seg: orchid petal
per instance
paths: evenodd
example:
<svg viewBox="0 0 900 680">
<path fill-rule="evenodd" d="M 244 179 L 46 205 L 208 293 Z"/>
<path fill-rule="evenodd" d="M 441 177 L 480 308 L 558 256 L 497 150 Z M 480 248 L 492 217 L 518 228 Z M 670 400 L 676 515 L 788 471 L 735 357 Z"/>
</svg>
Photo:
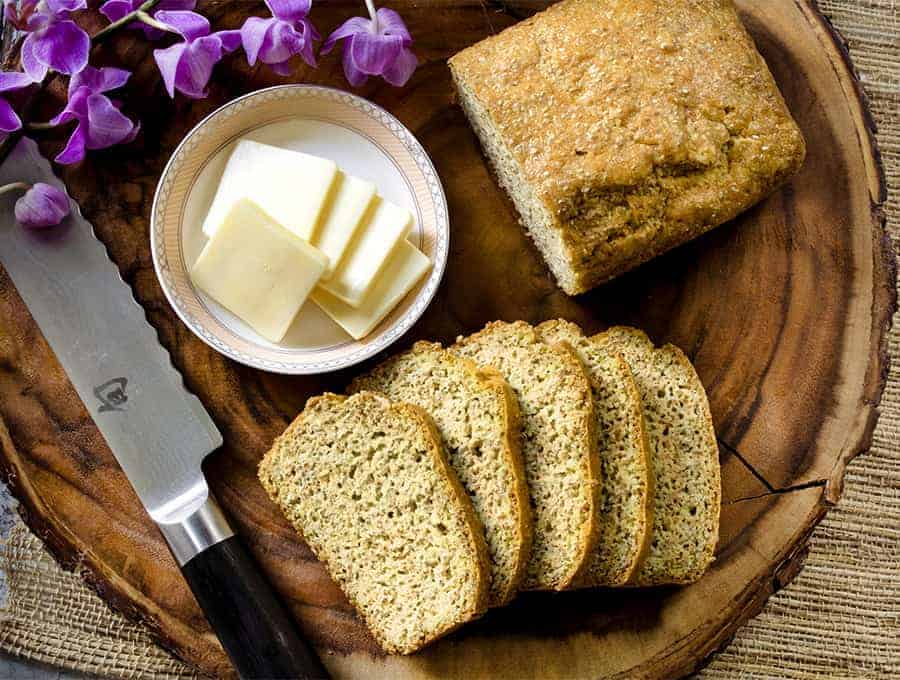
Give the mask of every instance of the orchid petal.
<svg viewBox="0 0 900 680">
<path fill-rule="evenodd" d="M 42 63 L 37 57 L 34 50 L 34 45 L 37 38 L 34 34 L 30 34 L 25 39 L 22 45 L 20 53 L 20 59 L 23 69 L 34 82 L 39 82 L 43 80 L 49 70 L 46 64 Z"/>
<path fill-rule="evenodd" d="M 301 20 L 298 25 L 302 29 L 303 37 L 302 35 L 303 44 L 299 51 L 300 55 L 309 66 L 316 67 L 316 59 L 314 49 L 314 41 L 320 40 L 320 35 L 313 25 L 307 20 Z"/>
<path fill-rule="evenodd" d="M 223 50 L 228 53 L 233 52 L 241 46 L 241 31 L 236 29 L 231 30 L 225 30 L 214 33 L 211 37 L 218 38 Z"/>
<path fill-rule="evenodd" d="M 210 23 L 203 15 L 190 11 L 170 11 L 162 10 L 154 13 L 154 18 L 163 23 L 171 27 L 183 37 L 188 43 L 202 37 L 208 36 L 210 32 Z"/>
<path fill-rule="evenodd" d="M 302 50 L 304 41 L 298 32 L 289 23 L 278 21 L 273 24 L 264 41 L 260 60 L 268 64 L 284 62 Z"/>
<path fill-rule="evenodd" d="M 383 35 L 399 36 L 404 42 L 404 48 L 412 44 L 412 38 L 401 16 L 395 11 L 391 9 L 382 7 L 377 10 L 376 14 L 378 34 Z"/>
<path fill-rule="evenodd" d="M 254 66 L 258 56 L 265 43 L 267 34 L 272 27 L 276 20 L 272 19 L 266 19 L 259 17 L 250 17 L 245 21 L 240 30 L 244 50 L 246 54 L 249 65 Z"/>
<path fill-rule="evenodd" d="M 87 9 L 87 4 L 86 0 L 46 0 L 47 7 L 53 15 L 58 17 L 67 15 L 67 13 Z"/>
<path fill-rule="evenodd" d="M 164 83 L 166 89 L 170 97 L 174 99 L 176 78 L 179 63 L 187 46 L 183 43 L 179 43 L 164 49 L 158 49 L 154 50 L 153 54 Z"/>
<path fill-rule="evenodd" d="M 87 118 L 86 143 L 87 149 L 102 149 L 120 143 L 130 135 L 134 127 L 134 123 L 127 117 L 119 111 L 109 98 L 101 94 L 93 94 L 88 98 L 87 103 L 88 114 Z"/>
<path fill-rule="evenodd" d="M 367 81 L 368 75 L 359 69 L 354 63 L 350 56 L 349 49 L 345 49 L 343 60 L 343 68 L 346 77 L 351 86 L 358 87 L 363 85 Z"/>
<path fill-rule="evenodd" d="M 220 41 L 213 37 L 203 37 L 188 45 L 178 67 L 175 85 L 178 90 L 187 96 L 193 98 L 204 98 L 207 94 L 206 87 L 211 77 L 214 66 L 222 57 L 222 47 Z"/>
<path fill-rule="evenodd" d="M 12 71 L 0 71 L 0 92 L 22 89 L 34 83 L 30 76 L 25 73 Z"/>
<path fill-rule="evenodd" d="M 308 15 L 311 8 L 311 0 L 264 0 L 273 15 L 279 19 L 292 23 L 304 18 Z"/>
<path fill-rule="evenodd" d="M 32 228 L 43 228 L 59 224 L 70 212 L 70 201 L 65 191 L 58 187 L 38 181 L 23 196 L 16 201 L 14 208 L 16 220 L 24 226 Z"/>
<path fill-rule="evenodd" d="M 418 60 L 413 52 L 407 48 L 403 48 L 393 62 L 386 67 L 382 74 L 385 81 L 394 86 L 401 87 L 406 84 L 414 72 L 418 64 Z"/>
<path fill-rule="evenodd" d="M 65 148 L 54 159 L 61 164 L 70 164 L 80 162 L 85 157 L 85 149 L 86 133 L 84 124 L 80 123 L 70 137 Z"/>
<path fill-rule="evenodd" d="M 398 56 L 403 47 L 402 40 L 399 36 L 382 36 L 366 32 L 354 35 L 349 44 L 350 57 L 353 61 L 355 66 L 365 73 L 372 75 L 380 75 Z"/>
<path fill-rule="evenodd" d="M 87 65 L 82 71 L 72 76 L 69 88 L 73 90 L 83 86 L 88 88 L 94 93 L 100 93 L 116 89 L 123 86 L 132 74 L 127 70 L 113 67 L 95 68 Z"/>
<path fill-rule="evenodd" d="M 61 73 L 70 74 L 78 73 L 87 65 L 90 46 L 90 39 L 87 33 L 71 20 L 64 20 L 53 23 L 41 35 L 31 34 L 28 39 L 34 38 L 33 44 L 34 56 L 37 60 L 49 67 Z"/>
<path fill-rule="evenodd" d="M 355 35 L 363 32 L 370 33 L 372 21 L 361 17 L 352 17 L 345 22 L 329 35 L 325 41 L 320 52 L 325 55 L 330 52 L 338 41 Z"/>
<path fill-rule="evenodd" d="M 133 11 L 135 3 L 133 0 L 108 0 L 100 7 L 99 11 L 111 22 L 117 21 Z"/>
<path fill-rule="evenodd" d="M 21 120 L 11 105 L 4 99 L 0 98 L 0 131 L 6 133 L 10 133 L 20 129 L 23 126 Z"/>
</svg>

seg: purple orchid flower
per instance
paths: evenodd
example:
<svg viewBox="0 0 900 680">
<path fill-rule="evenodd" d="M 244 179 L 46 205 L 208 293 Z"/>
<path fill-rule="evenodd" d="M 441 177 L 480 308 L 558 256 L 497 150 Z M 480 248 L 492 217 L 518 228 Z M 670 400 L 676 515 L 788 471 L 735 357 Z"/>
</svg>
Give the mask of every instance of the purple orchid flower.
<svg viewBox="0 0 900 680">
<path fill-rule="evenodd" d="M 134 11 L 138 10 L 145 0 L 107 0 L 100 8 L 100 12 L 112 22 L 116 21 Z M 154 11 L 190 11 L 196 7 L 196 0 L 162 0 L 155 6 Z M 148 40 L 159 40 L 166 32 L 139 21 L 128 24 L 128 28 L 135 30 L 142 29 Z"/>
<path fill-rule="evenodd" d="M 36 82 L 41 81 L 50 69 L 66 74 L 76 74 L 87 65 L 90 46 L 90 39 L 87 33 L 68 17 L 71 12 L 86 9 L 86 0 L 25 0 L 17 7 L 14 0 L 7 0 L 5 7 L 5 17 L 18 29 L 28 33 L 22 45 L 20 55 L 23 69 Z"/>
<path fill-rule="evenodd" d="M 363 85 L 369 76 L 380 76 L 391 85 L 402 86 L 409 80 L 417 65 L 417 59 L 409 48 L 413 42 L 407 27 L 398 13 L 388 8 L 379 8 L 376 13 L 371 0 L 366 0 L 371 19 L 353 17 L 336 29 L 326 40 L 321 51 L 325 55 L 341 40 L 347 40 L 343 48 L 343 66 L 348 82 L 355 87 Z"/>
<path fill-rule="evenodd" d="M 202 98 L 207 96 L 207 85 L 211 77 L 213 69 L 225 53 L 233 51 L 241 45 L 241 32 L 237 30 L 221 31 L 211 34 L 209 21 L 201 15 L 190 11 L 160 11 L 155 14 L 154 18 L 170 27 L 185 40 L 165 49 L 154 50 L 154 56 L 170 97 L 174 97 L 175 89 L 192 98 Z"/>
<path fill-rule="evenodd" d="M 313 44 L 322 38 L 307 17 L 311 7 L 311 0 L 264 0 L 273 16 L 271 18 L 251 17 L 247 19 L 240 30 L 243 45 L 249 63 L 252 67 L 258 60 L 270 66 L 275 73 L 285 76 L 290 74 L 289 61 L 293 56 L 299 54 L 308 65 L 316 66 Z"/>
<path fill-rule="evenodd" d="M 0 96 L 0 133 L 7 134 L 16 131 L 22 127 L 22 122 L 20 118 L 8 101 Z M 0 72 L 0 93 L 22 89 L 34 83 L 33 80 L 27 74 L 19 72 Z"/>
<path fill-rule="evenodd" d="M 60 125 L 77 119 L 77 125 L 66 146 L 55 160 L 60 163 L 69 164 L 78 162 L 84 158 L 86 149 L 96 150 L 132 141 L 137 134 L 140 127 L 119 111 L 119 102 L 110 99 L 103 93 L 122 87 L 132 75 L 127 70 L 109 67 L 99 69 L 89 66 L 70 78 L 67 104 L 63 111 L 50 121 L 50 125 Z"/>
<path fill-rule="evenodd" d="M 59 224 L 70 212 L 70 204 L 68 196 L 63 189 L 46 183 L 38 182 L 29 188 L 23 196 L 16 201 L 14 208 L 14 213 L 17 221 L 25 227 L 34 228 L 43 228 Z"/>
</svg>

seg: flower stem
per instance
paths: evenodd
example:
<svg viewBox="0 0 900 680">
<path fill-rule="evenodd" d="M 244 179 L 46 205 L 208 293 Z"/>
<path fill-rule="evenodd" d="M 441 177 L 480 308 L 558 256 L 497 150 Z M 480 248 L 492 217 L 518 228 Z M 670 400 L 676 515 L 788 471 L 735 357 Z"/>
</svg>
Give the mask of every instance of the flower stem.
<svg viewBox="0 0 900 680">
<path fill-rule="evenodd" d="M 14 182 L 1 186 L 0 187 L 0 195 L 2 195 L 14 191 L 19 190 L 26 191 L 31 188 L 31 185 L 25 182 Z"/>
<path fill-rule="evenodd" d="M 137 13 L 137 19 L 144 24 L 162 31 L 176 33 L 178 32 L 168 25 L 157 20 L 147 13 L 147 12 L 139 10 Z"/>
<path fill-rule="evenodd" d="M 135 21 L 145 21 L 141 17 L 142 14 L 149 17 L 149 13 L 161 0 L 145 0 L 138 8 L 106 26 L 92 36 L 92 44 L 97 44 L 103 41 L 112 33 L 122 27 Z"/>
<path fill-rule="evenodd" d="M 33 131 L 39 131 L 52 129 L 56 126 L 48 122 L 29 122 L 24 125 L 30 130 Z"/>
<path fill-rule="evenodd" d="M 374 24 L 373 28 L 377 33 L 377 16 L 376 11 L 373 0 L 365 0 L 365 3 L 370 16 L 373 23 Z"/>
</svg>

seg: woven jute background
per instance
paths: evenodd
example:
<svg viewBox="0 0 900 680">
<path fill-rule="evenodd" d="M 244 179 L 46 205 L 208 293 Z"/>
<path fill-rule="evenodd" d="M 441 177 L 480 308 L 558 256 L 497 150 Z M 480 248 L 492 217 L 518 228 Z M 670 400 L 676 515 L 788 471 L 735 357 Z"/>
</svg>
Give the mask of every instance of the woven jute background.
<svg viewBox="0 0 900 680">
<path fill-rule="evenodd" d="M 895 360 L 886 387 L 872 449 L 848 466 L 843 498 L 814 532 L 806 565 L 794 582 L 771 598 L 761 615 L 742 628 L 732 643 L 699 675 L 705 680 L 725 678 L 900 678 L 900 359 L 900 319 L 895 319 L 889 347 Z M 6 601 L 0 612 L 0 650 L 69 669 L 111 677 L 134 678 L 193 678 L 192 671 L 155 645 L 143 629 L 122 619 L 85 587 L 78 575 L 62 571 L 29 531 L 17 519 L 0 545 L 0 567 L 7 575 Z M 862 78 L 878 128 L 878 138 L 887 177 L 889 194 L 885 210 L 894 245 L 900 243 L 900 3 L 896 0 L 820 0 L 820 7 L 849 42 L 853 58 Z"/>
</svg>

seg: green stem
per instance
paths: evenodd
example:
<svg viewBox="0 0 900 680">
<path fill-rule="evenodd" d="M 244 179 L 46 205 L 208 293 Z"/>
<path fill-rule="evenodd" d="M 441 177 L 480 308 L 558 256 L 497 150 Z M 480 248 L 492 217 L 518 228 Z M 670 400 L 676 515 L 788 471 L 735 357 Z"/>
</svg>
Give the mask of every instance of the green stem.
<svg viewBox="0 0 900 680">
<path fill-rule="evenodd" d="M 15 182 L 0 186 L 0 196 L 9 192 L 19 190 L 26 191 L 31 188 L 30 184 L 23 182 Z"/>
<path fill-rule="evenodd" d="M 137 19 L 141 22 L 149 26 L 165 32 L 177 33 L 177 31 L 170 26 L 157 20 L 146 12 L 139 10 L 137 13 Z"/>
<path fill-rule="evenodd" d="M 40 131 L 52 129 L 58 127 L 48 122 L 30 122 L 25 124 L 26 128 L 31 131 Z"/>
<path fill-rule="evenodd" d="M 141 14 L 145 15 L 149 17 L 149 13 L 161 0 L 145 0 L 138 8 L 119 19 L 111 23 L 92 36 L 92 42 L 95 46 L 104 40 L 111 34 L 120 28 L 135 21 L 143 21 Z"/>
</svg>

